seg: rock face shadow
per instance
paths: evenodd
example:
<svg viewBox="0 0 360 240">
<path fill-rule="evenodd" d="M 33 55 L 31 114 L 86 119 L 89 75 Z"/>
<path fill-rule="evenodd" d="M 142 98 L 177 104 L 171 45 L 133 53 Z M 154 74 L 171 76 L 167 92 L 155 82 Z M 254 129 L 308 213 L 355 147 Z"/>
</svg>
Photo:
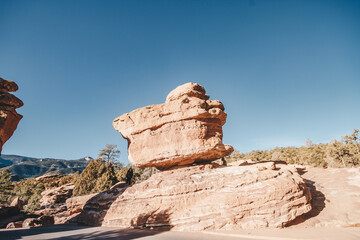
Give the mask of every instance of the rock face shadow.
<svg viewBox="0 0 360 240">
<path fill-rule="evenodd" d="M 80 214 L 76 216 L 69 221 L 70 222 L 88 225 L 93 226 L 101 226 L 107 213 L 109 209 L 113 203 L 118 197 L 122 195 L 125 190 L 131 186 L 124 183 L 121 183 L 109 190 L 95 195 L 88 200 L 84 206 Z M 173 227 L 170 223 L 170 215 L 168 211 L 155 211 L 153 212 L 137 216 L 136 220 L 132 220 L 130 224 L 131 228 L 138 229 L 147 229 L 163 231 L 168 231 Z"/>
<path fill-rule="evenodd" d="M 325 200 L 326 202 L 326 198 L 324 194 L 320 191 L 316 189 L 315 182 L 307 179 L 304 179 L 307 187 L 309 188 L 311 195 L 311 203 L 312 209 L 311 211 L 300 216 L 296 218 L 285 226 L 286 227 L 297 225 L 306 221 L 309 219 L 314 217 L 320 214 L 320 212 L 324 209 L 326 205 Z M 301 175 L 305 174 L 307 171 L 303 168 L 297 168 L 298 173 Z"/>
<path fill-rule="evenodd" d="M 168 212 L 166 211 L 162 211 L 158 213 L 152 213 L 141 215 L 135 220 L 137 221 L 131 221 L 131 226 L 136 229 L 148 229 L 155 230 L 153 229 L 164 231 L 169 231 L 173 227 L 170 223 L 170 216 Z"/>
<path fill-rule="evenodd" d="M 150 236 L 162 233 L 162 231 L 156 231 L 133 229 L 123 229 L 105 228 L 93 227 L 77 226 L 57 225 L 46 227 L 38 227 L 27 229 L 10 230 L 6 230 L 0 231 L 0 239 L 4 239 L 11 240 L 21 239 L 24 237 L 28 237 L 31 239 L 37 239 L 38 235 L 40 239 L 44 239 L 48 238 L 50 239 L 73 240 L 77 239 L 98 240 L 104 239 L 108 240 L 129 239 L 136 239 L 148 236 Z"/>
<path fill-rule="evenodd" d="M 67 222 L 73 223 L 77 223 L 92 226 L 101 226 L 103 220 L 106 215 L 108 210 L 112 204 L 129 186 L 125 183 L 118 183 L 112 188 L 104 192 L 101 192 L 96 194 L 88 200 L 86 202 L 81 212 L 77 215 Z"/>
</svg>

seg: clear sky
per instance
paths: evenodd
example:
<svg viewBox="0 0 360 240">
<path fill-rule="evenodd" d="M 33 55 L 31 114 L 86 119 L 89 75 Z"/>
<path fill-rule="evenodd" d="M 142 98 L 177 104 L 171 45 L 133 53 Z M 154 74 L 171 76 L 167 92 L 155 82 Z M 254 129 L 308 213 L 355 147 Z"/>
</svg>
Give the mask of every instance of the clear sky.
<svg viewBox="0 0 360 240">
<path fill-rule="evenodd" d="M 108 1 L 77 0 L 41 1 L 30 1 L 0 0 L 0 77 L 17 82 L 20 89 L 15 94 L 26 104 L 17 111 L 24 116 L 13 136 L 4 146 L 3 153 L 39 157 L 75 159 L 87 156 L 96 157 L 99 150 L 109 143 L 117 144 L 121 151 L 121 161 L 127 162 L 127 142 L 112 128 L 112 120 L 122 114 L 143 106 L 162 103 L 169 92 L 177 86 L 187 82 L 195 82 L 203 85 L 212 99 L 219 99 L 224 103 L 228 117 L 224 128 L 224 143 L 232 145 L 242 152 L 279 146 L 301 146 L 309 137 L 314 143 L 325 142 L 349 133 L 360 126 L 360 1 L 305 0 L 301 1 L 240 0 L 236 1 L 172 1 Z"/>
</svg>

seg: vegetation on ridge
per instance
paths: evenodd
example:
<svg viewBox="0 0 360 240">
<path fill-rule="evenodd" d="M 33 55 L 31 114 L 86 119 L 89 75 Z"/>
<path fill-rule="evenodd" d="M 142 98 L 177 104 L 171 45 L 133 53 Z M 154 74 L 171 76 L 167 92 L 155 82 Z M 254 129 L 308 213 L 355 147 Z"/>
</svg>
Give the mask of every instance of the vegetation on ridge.
<svg viewBox="0 0 360 240">
<path fill-rule="evenodd" d="M 258 150 L 247 153 L 241 153 L 236 151 L 230 156 L 226 158 L 227 163 L 242 159 L 245 160 L 249 159 L 256 162 L 261 161 L 283 161 L 292 164 L 296 164 L 309 165 L 317 167 L 360 167 L 360 142 L 359 129 L 354 129 L 352 134 L 343 136 L 340 140 L 333 140 L 329 143 L 325 144 L 314 144 L 308 139 L 305 146 L 299 147 L 279 147 L 269 150 Z"/>
</svg>

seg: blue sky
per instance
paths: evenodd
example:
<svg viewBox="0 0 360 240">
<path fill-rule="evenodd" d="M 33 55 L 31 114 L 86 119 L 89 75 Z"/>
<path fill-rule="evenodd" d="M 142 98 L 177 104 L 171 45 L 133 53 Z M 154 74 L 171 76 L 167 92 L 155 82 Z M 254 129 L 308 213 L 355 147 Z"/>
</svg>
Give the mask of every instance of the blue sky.
<svg viewBox="0 0 360 240">
<path fill-rule="evenodd" d="M 122 114 L 143 106 L 162 103 L 173 88 L 187 82 L 196 82 L 203 85 L 212 99 L 219 99 L 224 103 L 228 117 L 224 130 L 224 142 L 243 152 L 280 146 L 301 146 L 309 138 L 315 143 L 328 141 L 346 134 L 360 127 L 360 1 L 291 1 L 249 0 L 240 1 L 80 1 L 27 1 L 1 0 L 0 5 L 0 77 L 17 82 L 20 89 L 15 94 L 26 104 L 17 111 L 24 116 L 13 136 L 3 147 L 3 153 L 39 157 L 75 159 L 90 155 L 96 157 L 99 150 L 109 143 L 117 144 L 121 151 L 121 161 L 127 162 L 127 142 L 112 128 L 112 120 Z"/>
</svg>

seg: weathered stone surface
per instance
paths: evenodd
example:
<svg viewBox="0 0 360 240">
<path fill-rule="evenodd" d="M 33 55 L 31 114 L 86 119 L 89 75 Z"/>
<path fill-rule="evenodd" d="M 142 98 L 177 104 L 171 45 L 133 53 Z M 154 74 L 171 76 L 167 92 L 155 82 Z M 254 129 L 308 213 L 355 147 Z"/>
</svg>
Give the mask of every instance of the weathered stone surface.
<svg viewBox="0 0 360 240">
<path fill-rule="evenodd" d="M 50 180 L 57 179 L 63 177 L 63 175 L 61 174 L 49 174 L 47 175 L 43 175 L 35 178 L 36 181 L 47 181 L 49 178 Z"/>
<path fill-rule="evenodd" d="M 231 153 L 234 149 L 229 145 L 222 144 L 222 127 L 226 121 L 226 115 L 223 104 L 217 100 L 211 101 L 205 93 L 204 88 L 198 84 L 191 83 L 187 83 L 176 88 L 169 94 L 164 104 L 152 105 L 138 109 L 123 115 L 115 119 L 113 123 L 114 128 L 121 133 L 124 138 L 128 140 L 128 147 L 129 159 L 133 165 L 140 167 L 149 167 L 154 166 L 163 169 L 179 165 L 187 165 L 195 162 L 213 160 L 223 157 Z"/>
<path fill-rule="evenodd" d="M 21 198 L 17 197 L 11 202 L 10 206 L 12 207 L 16 207 L 18 210 L 22 210 L 23 204 L 23 202 L 19 199 Z"/>
<path fill-rule="evenodd" d="M 13 95 L 7 92 L 17 91 L 18 87 L 16 83 L 0 78 L 0 152 L 1 154 L 2 147 L 7 140 L 11 137 L 13 133 L 16 129 L 19 122 L 22 118 L 22 116 L 16 112 L 16 108 L 23 106 L 23 102 L 19 99 Z"/>
<path fill-rule="evenodd" d="M 115 184 L 112 188 L 106 191 L 101 193 L 84 196 L 75 200 L 69 200 L 69 205 L 67 205 L 70 211 L 73 211 L 79 208 L 83 208 L 82 212 L 78 215 L 72 221 L 83 224 L 96 226 L 100 226 L 108 210 L 111 205 L 119 195 L 121 195 L 128 185 L 124 182 L 120 182 Z M 72 202 L 75 206 L 71 206 Z"/>
<path fill-rule="evenodd" d="M 51 208 L 53 205 L 62 203 L 65 204 L 66 200 L 71 197 L 73 191 L 74 185 L 75 184 L 68 184 L 55 188 L 47 190 L 46 190 L 41 193 L 42 197 L 40 200 L 40 204 L 41 208 Z"/>
<path fill-rule="evenodd" d="M 15 82 L 7 80 L 4 79 L 0 77 L 0 89 L 11 92 L 14 92 L 18 90 L 18 86 Z"/>
<path fill-rule="evenodd" d="M 54 223 L 54 216 L 50 216 L 44 215 L 45 216 L 41 216 L 38 218 L 28 218 L 23 221 L 23 223 L 22 227 L 24 228 L 31 227 L 46 226 L 53 225 Z"/>
<path fill-rule="evenodd" d="M 290 222 L 297 217 L 311 210 L 310 199 L 310 194 L 303 180 L 294 168 L 284 165 L 276 165 L 271 162 L 242 166 L 219 167 L 214 164 L 201 165 L 186 167 L 160 172 L 143 182 L 129 187 L 112 203 L 103 221 L 102 226 L 120 227 L 124 228 L 133 227 L 146 227 L 167 226 L 173 230 L 180 230 L 193 231 L 219 229 L 230 230 L 245 228 L 274 227 L 281 227 Z"/>
<path fill-rule="evenodd" d="M 89 194 L 91 195 L 78 196 L 67 199 L 66 202 L 67 209 L 70 215 L 72 215 L 78 213 L 82 211 L 86 203 L 96 195 L 98 194 Z"/>
<path fill-rule="evenodd" d="M 23 223 L 22 221 L 19 221 L 15 222 L 10 222 L 6 227 L 6 229 L 21 228 L 23 224 Z"/>
</svg>

